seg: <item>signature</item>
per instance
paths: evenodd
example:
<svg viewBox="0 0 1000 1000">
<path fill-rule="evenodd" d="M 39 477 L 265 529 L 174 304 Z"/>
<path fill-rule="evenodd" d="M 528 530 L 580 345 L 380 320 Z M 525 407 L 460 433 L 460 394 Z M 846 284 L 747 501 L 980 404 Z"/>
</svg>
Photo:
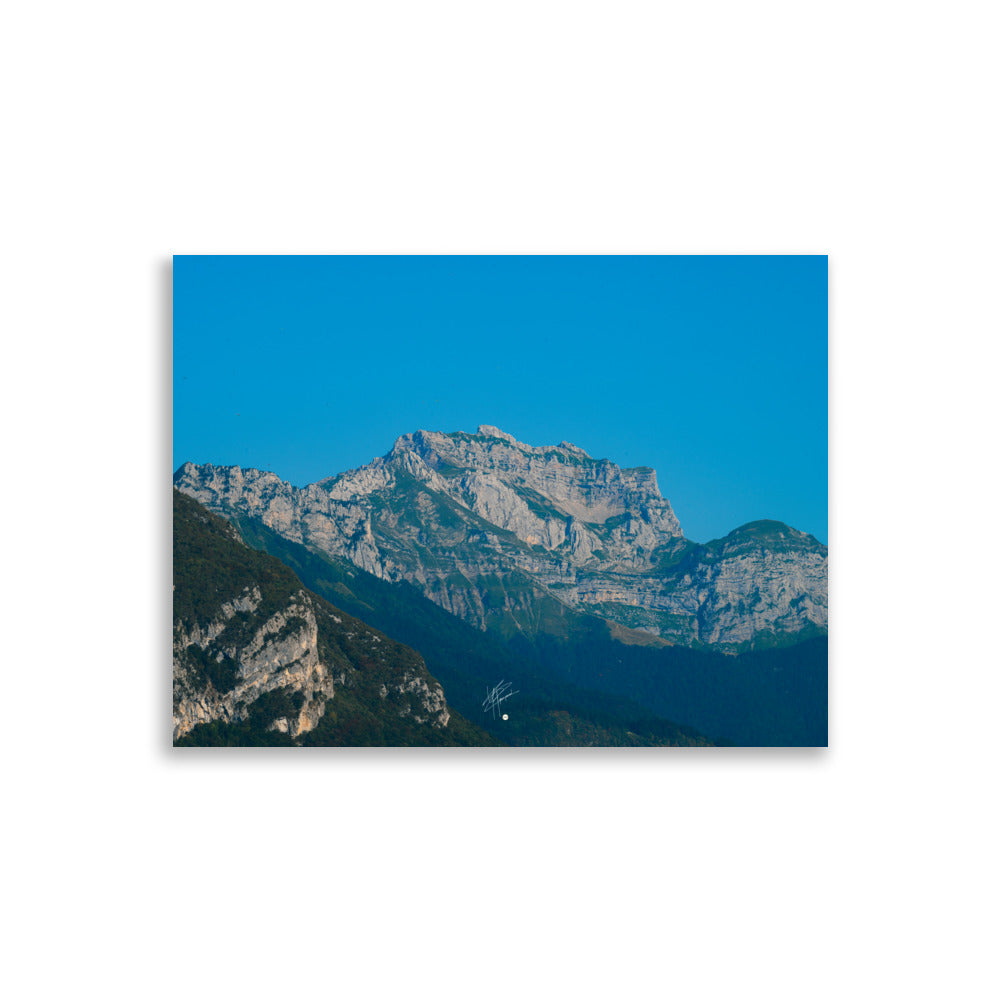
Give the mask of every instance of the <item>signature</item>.
<svg viewBox="0 0 1000 1000">
<path fill-rule="evenodd" d="M 490 713 L 493 719 L 496 719 L 501 705 L 505 700 L 520 692 L 512 690 L 512 683 L 501 680 L 497 685 L 487 691 L 487 695 L 483 703 L 483 707 L 484 713 Z M 508 716 L 503 713 L 502 717 L 505 721 Z"/>
</svg>

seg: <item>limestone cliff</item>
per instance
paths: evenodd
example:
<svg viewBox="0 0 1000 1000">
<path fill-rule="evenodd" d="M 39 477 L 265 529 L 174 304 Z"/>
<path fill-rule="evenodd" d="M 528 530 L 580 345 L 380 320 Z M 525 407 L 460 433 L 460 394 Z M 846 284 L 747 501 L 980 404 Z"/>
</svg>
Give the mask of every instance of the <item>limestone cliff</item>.
<svg viewBox="0 0 1000 1000">
<path fill-rule="evenodd" d="M 342 743 L 351 744 L 351 735 L 365 742 L 410 743 L 414 726 L 430 731 L 419 743 L 454 742 L 443 735 L 451 717 L 442 688 L 428 673 L 420 655 L 340 611 L 302 586 L 293 573 L 277 560 L 244 545 L 231 526 L 175 490 L 173 674 L 174 740 L 180 740 L 198 726 L 214 723 L 244 727 L 240 732 L 279 733 L 298 743 L 323 723 L 330 738 L 337 738 L 336 725 L 346 730 Z"/>
<path fill-rule="evenodd" d="M 217 617 L 203 624 L 178 622 L 174 631 L 174 738 L 179 739 L 199 724 L 220 720 L 227 723 L 245 720 L 253 703 L 267 692 L 278 690 L 301 696 L 290 701 L 294 711 L 289 715 L 278 715 L 272 722 L 272 728 L 295 737 L 314 728 L 324 710 L 326 701 L 334 696 L 335 681 L 328 666 L 320 660 L 317 646 L 318 630 L 315 612 L 303 591 L 296 593 L 286 608 L 255 622 L 253 617 L 262 600 L 257 587 L 220 606 Z M 206 677 L 205 659 L 232 665 L 232 687 Z M 239 638 L 226 636 L 237 612 L 245 616 Z"/>
<path fill-rule="evenodd" d="M 186 464 L 175 474 L 176 487 L 226 516 L 256 518 L 283 536 L 329 554 L 342 556 L 382 579 L 411 582 L 442 607 L 479 626 L 511 631 L 564 633 L 570 613 L 583 610 L 673 642 L 737 648 L 763 641 L 775 642 L 826 629 L 826 546 L 778 522 L 756 522 L 706 546 L 687 542 L 668 501 L 661 496 L 652 468 L 623 469 L 606 459 L 595 459 L 573 444 L 533 447 L 490 425 L 480 425 L 476 434 L 420 431 L 400 437 L 387 455 L 365 466 L 299 489 L 261 470 Z"/>
</svg>

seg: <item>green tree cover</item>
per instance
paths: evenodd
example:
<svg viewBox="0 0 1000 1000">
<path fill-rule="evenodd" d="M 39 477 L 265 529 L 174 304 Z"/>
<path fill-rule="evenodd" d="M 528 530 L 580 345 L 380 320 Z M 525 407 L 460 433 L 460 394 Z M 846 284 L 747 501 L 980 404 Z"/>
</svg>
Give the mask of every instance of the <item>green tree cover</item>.
<svg viewBox="0 0 1000 1000">
<path fill-rule="evenodd" d="M 302 586 L 287 566 L 244 544 L 230 524 L 175 489 L 174 494 L 173 571 L 173 594 L 174 620 L 205 626 L 218 614 L 221 605 L 235 600 L 254 587 L 259 588 L 263 600 L 253 615 L 267 617 L 288 606 L 288 597 Z M 232 644 L 238 644 L 243 632 L 241 625 L 247 619 L 238 615 L 228 624 L 232 631 L 225 639 Z"/>
<path fill-rule="evenodd" d="M 302 581 L 316 593 L 334 598 L 340 607 L 419 651 L 435 677 L 443 684 L 449 703 L 499 740 L 512 745 L 547 745 L 543 734 L 551 731 L 550 711 L 564 711 L 606 733 L 609 745 L 625 745 L 625 732 L 639 733 L 640 745 L 689 745 L 706 742 L 703 735 L 625 697 L 603 690 L 582 688 L 576 676 L 560 676 L 549 667 L 548 654 L 536 647 L 513 646 L 492 633 L 479 631 L 431 602 L 409 583 L 387 583 L 345 561 L 319 553 L 283 538 L 253 519 L 241 517 L 235 521 L 248 544 L 261 547 L 292 567 Z M 481 708 L 486 689 L 506 678 L 526 694 L 514 702 L 507 721 L 486 716 Z M 607 630 L 604 624 L 592 618 L 586 628 Z M 609 641 L 614 649 L 627 648 Z"/>
<path fill-rule="evenodd" d="M 504 736 L 511 745 L 566 747 L 577 746 L 594 747 L 711 746 L 711 742 L 699 734 L 657 718 L 636 719 L 626 723 L 619 720 L 613 711 L 603 712 L 597 709 L 581 710 L 578 704 L 560 704 L 536 698 L 518 700 L 516 708 L 503 723 Z"/>
<path fill-rule="evenodd" d="M 643 731 L 636 718 L 683 719 L 679 739 L 704 733 L 715 742 L 745 746 L 824 746 L 827 741 L 827 640 L 824 634 L 793 645 L 732 655 L 678 646 L 656 648 L 626 645 L 611 638 L 606 622 L 577 614 L 565 641 L 542 634 L 530 640 L 521 635 L 507 641 L 479 631 L 434 604 L 408 583 L 389 584 L 343 561 L 288 541 L 252 519 L 238 518 L 238 529 L 249 544 L 264 548 L 289 565 L 318 593 L 335 595 L 338 605 L 419 650 L 459 711 L 479 721 L 485 688 L 505 678 L 555 707 L 569 706 L 582 717 L 606 710 L 631 731 Z M 517 740 L 509 725 L 486 719 L 479 723 L 501 740 Z"/>
<path fill-rule="evenodd" d="M 447 727 L 435 728 L 412 717 L 420 711 L 419 694 L 399 690 L 404 673 L 416 675 L 432 686 L 435 682 L 415 651 L 379 633 L 315 594 L 298 598 L 311 604 L 317 620 L 319 657 L 344 682 L 336 688 L 320 726 L 297 741 L 270 728 L 276 719 L 296 717 L 304 701 L 302 693 L 279 688 L 265 693 L 249 705 L 248 718 L 231 724 L 218 721 L 198 726 L 176 743 L 181 746 L 402 745 L 495 745 L 494 739 L 453 711 Z M 304 587 L 293 571 L 268 554 L 246 546 L 228 523 L 174 490 L 174 585 L 175 629 L 206 624 L 218 616 L 220 605 L 258 587 L 263 598 L 256 612 L 235 614 L 220 637 L 205 651 L 191 645 L 181 654 L 198 686 L 212 685 L 220 693 L 231 689 L 237 680 L 237 663 L 221 653 L 223 642 L 239 648 L 273 612 L 287 610 Z M 290 633 L 303 624 L 301 619 L 285 627 Z"/>
<path fill-rule="evenodd" d="M 446 728 L 438 729 L 406 719 L 394 718 L 371 696 L 371 689 L 338 689 L 335 697 L 327 701 L 323 715 L 314 729 L 295 740 L 289 735 L 269 728 L 276 719 L 293 717 L 297 710 L 289 703 L 294 696 L 282 691 L 270 692 L 253 702 L 248 719 L 235 723 L 225 723 L 219 720 L 198 726 L 176 742 L 176 746 L 263 746 L 366 747 L 497 746 L 497 741 L 459 715 L 453 713 Z M 267 695 L 280 695 L 271 700 Z"/>
<path fill-rule="evenodd" d="M 761 549 L 773 553 L 810 551 L 826 555 L 827 548 L 812 536 L 798 532 L 780 521 L 760 520 L 741 526 L 722 538 L 699 544 L 682 538 L 673 539 L 653 550 L 651 556 L 654 566 L 649 575 L 681 579 L 687 575 L 695 575 L 701 566 L 713 564 L 724 558 L 731 558 L 740 554 Z"/>
<path fill-rule="evenodd" d="M 295 570 L 307 587 L 335 601 L 337 606 L 421 652 L 429 670 L 444 685 L 449 707 L 480 723 L 498 741 L 519 745 L 548 745 L 552 711 L 564 711 L 607 731 L 608 745 L 615 745 L 616 730 L 640 734 L 649 746 L 668 741 L 685 746 L 705 733 L 721 744 L 775 746 L 822 746 L 827 740 L 827 646 L 825 635 L 794 646 L 733 656 L 681 647 L 651 648 L 624 645 L 610 638 L 606 622 L 570 612 L 564 641 L 541 635 L 530 641 L 521 636 L 505 641 L 494 634 L 479 632 L 428 600 L 411 584 L 388 584 L 348 563 L 285 540 L 254 520 L 242 518 L 237 522 L 244 539 L 252 546 L 269 551 Z M 501 679 L 512 680 L 523 691 L 507 723 L 484 716 L 481 704 L 486 689 Z M 650 719 L 674 728 L 658 735 L 650 725 Z M 358 730 L 373 742 L 378 742 L 374 728 Z M 584 741 L 591 736 L 578 727 L 575 731 Z M 680 717 L 686 727 L 666 721 Z"/>
<path fill-rule="evenodd" d="M 190 669 L 198 686 L 203 688 L 210 684 L 220 693 L 230 691 L 238 681 L 238 665 L 213 643 L 209 648 L 203 649 L 195 645 L 190 646 L 181 653 L 184 662 Z"/>
<path fill-rule="evenodd" d="M 533 645 L 552 670 L 582 685 L 609 691 L 645 706 L 649 712 L 680 718 L 716 741 L 741 746 L 826 746 L 828 737 L 827 696 L 828 672 L 828 641 L 824 635 L 794 645 L 730 655 L 675 646 L 659 648 L 624 645 L 595 635 L 590 642 L 563 643 L 540 636 Z"/>
</svg>

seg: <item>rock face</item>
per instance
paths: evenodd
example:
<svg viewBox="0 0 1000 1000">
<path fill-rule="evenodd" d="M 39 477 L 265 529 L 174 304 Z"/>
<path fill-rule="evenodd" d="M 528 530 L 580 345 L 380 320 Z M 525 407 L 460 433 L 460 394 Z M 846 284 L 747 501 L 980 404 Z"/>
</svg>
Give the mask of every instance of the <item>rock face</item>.
<svg viewBox="0 0 1000 1000">
<path fill-rule="evenodd" d="M 668 501 L 661 496 L 652 468 L 623 469 L 570 443 L 535 448 L 492 426 L 482 424 L 476 434 L 419 431 L 399 437 L 389 454 L 367 465 L 299 489 L 264 471 L 186 463 L 175 474 L 176 487 L 226 516 L 256 518 L 281 535 L 325 553 L 342 556 L 384 580 L 412 582 L 439 605 L 477 625 L 506 631 L 567 633 L 574 611 L 586 611 L 673 642 L 734 648 L 825 630 L 827 618 L 827 549 L 815 539 L 777 522 L 753 522 L 714 542 L 699 546 L 686 540 Z"/>
<path fill-rule="evenodd" d="M 183 736 L 199 724 L 220 720 L 227 723 L 245 720 L 253 703 L 263 694 L 275 690 L 302 695 L 291 717 L 282 714 L 274 720 L 271 727 L 294 737 L 313 729 L 324 711 L 326 701 L 334 696 L 335 677 L 318 656 L 316 615 L 303 591 L 295 595 L 287 608 L 256 622 L 238 641 L 226 640 L 227 629 L 238 612 L 252 619 L 261 602 L 260 590 L 255 588 L 220 606 L 218 616 L 204 625 L 179 622 L 174 633 L 174 740 Z M 235 674 L 233 685 L 206 683 L 203 667 L 205 659 L 231 664 Z"/>
<path fill-rule="evenodd" d="M 419 655 L 342 612 L 303 588 L 292 572 L 273 558 L 245 547 L 231 525 L 175 491 L 174 540 L 173 722 L 175 742 L 200 724 L 254 722 L 295 739 L 314 730 L 329 707 L 349 696 L 353 703 L 369 694 L 366 710 L 371 715 L 397 719 L 439 730 L 447 728 L 450 716 L 442 688 L 427 672 Z"/>
</svg>

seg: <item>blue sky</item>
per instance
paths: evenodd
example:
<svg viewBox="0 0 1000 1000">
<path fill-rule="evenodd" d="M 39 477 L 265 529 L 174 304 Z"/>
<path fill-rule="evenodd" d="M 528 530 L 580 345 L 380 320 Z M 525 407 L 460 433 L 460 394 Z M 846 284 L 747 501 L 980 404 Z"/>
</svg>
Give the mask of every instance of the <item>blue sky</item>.
<svg viewBox="0 0 1000 1000">
<path fill-rule="evenodd" d="M 314 257 L 176 257 L 174 261 L 174 467 L 187 460 L 266 468 L 298 486 L 365 463 L 389 450 L 396 436 L 419 429 L 473 432 L 480 423 L 494 424 L 534 446 L 569 441 L 624 466 L 651 465 L 688 538 L 705 542 L 755 518 L 778 518 L 827 542 L 827 260 L 826 256 Z"/>
</svg>

